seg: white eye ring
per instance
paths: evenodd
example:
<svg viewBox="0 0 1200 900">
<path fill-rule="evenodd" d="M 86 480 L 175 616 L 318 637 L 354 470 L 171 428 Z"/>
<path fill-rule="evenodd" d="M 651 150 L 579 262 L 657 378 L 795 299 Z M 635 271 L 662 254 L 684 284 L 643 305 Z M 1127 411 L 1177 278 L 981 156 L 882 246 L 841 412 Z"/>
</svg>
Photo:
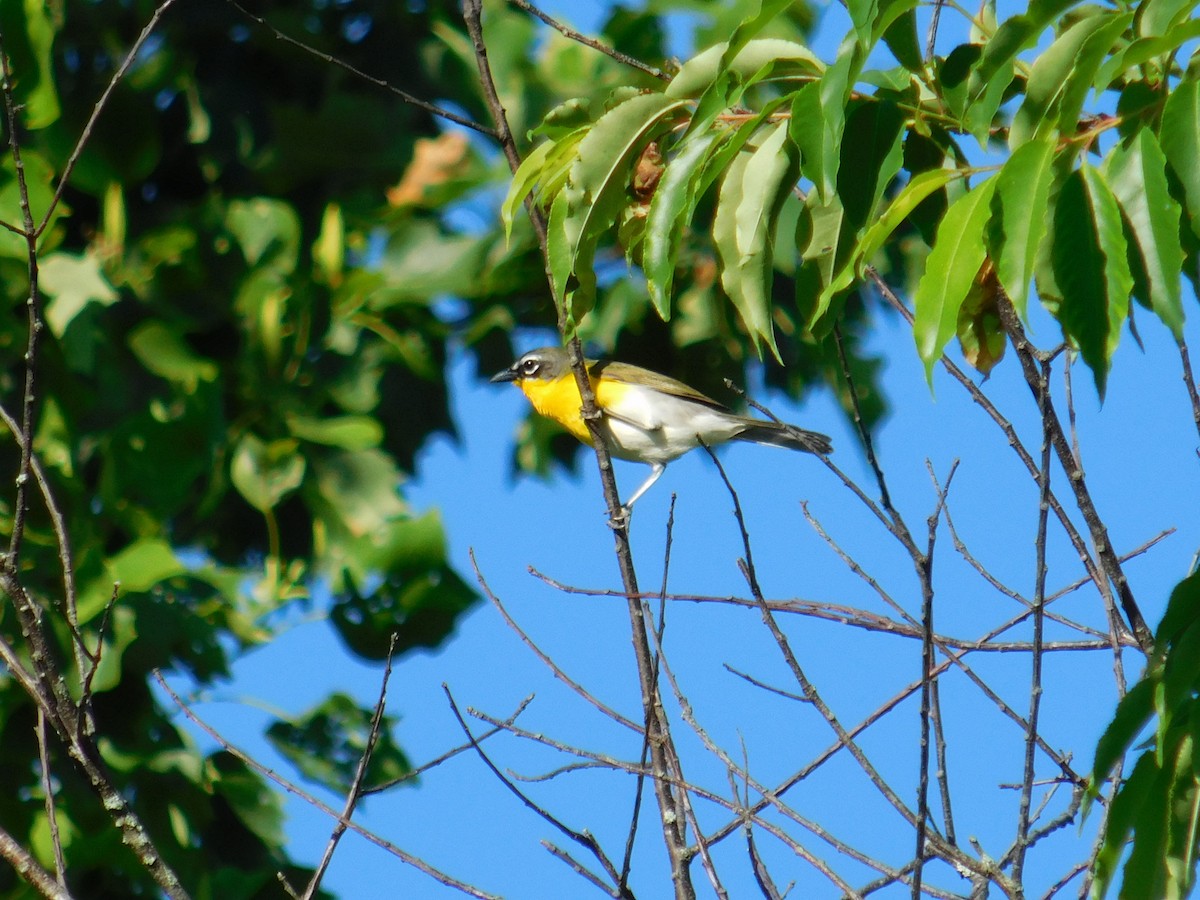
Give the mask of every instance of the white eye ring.
<svg viewBox="0 0 1200 900">
<path fill-rule="evenodd" d="M 532 375 L 536 373 L 540 366 L 539 361 L 532 359 L 526 359 L 521 364 L 521 369 L 524 374 L 528 375 Z"/>
</svg>

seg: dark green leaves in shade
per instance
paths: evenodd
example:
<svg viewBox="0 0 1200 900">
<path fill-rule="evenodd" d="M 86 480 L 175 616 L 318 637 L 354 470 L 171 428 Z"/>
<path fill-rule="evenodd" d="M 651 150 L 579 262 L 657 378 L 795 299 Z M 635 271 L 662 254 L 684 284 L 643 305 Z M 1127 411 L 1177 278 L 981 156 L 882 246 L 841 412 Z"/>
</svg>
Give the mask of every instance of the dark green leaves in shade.
<svg viewBox="0 0 1200 900">
<path fill-rule="evenodd" d="M 342 592 L 331 611 L 331 619 L 341 638 L 359 655 L 374 659 L 385 659 L 393 633 L 398 634 L 396 652 L 439 645 L 449 634 L 458 616 L 476 601 L 477 595 L 447 564 L 444 532 L 440 518 L 435 512 L 416 518 L 394 518 L 354 538 L 349 544 L 362 568 L 346 568 L 337 582 Z M 382 581 L 368 576 L 388 572 Z"/>
<path fill-rule="evenodd" d="M 335 692 L 311 710 L 287 720 L 278 720 L 268 727 L 266 735 L 277 751 L 292 762 L 306 778 L 342 795 L 349 790 L 369 741 L 373 711 L 358 706 L 350 696 Z M 410 764 L 391 736 L 397 720 L 386 714 L 382 717 L 363 783 L 364 789 L 394 782 L 411 772 Z"/>
<path fill-rule="evenodd" d="M 1120 209 L 1115 196 L 1099 170 L 1085 163 L 1066 178 L 1055 208 L 1053 244 L 1051 258 L 1054 276 L 1062 295 L 1059 316 L 1064 332 L 1078 345 L 1081 355 L 1092 371 L 1098 392 L 1103 398 L 1111 357 L 1119 339 L 1121 328 L 1128 314 L 1133 278 L 1130 270 Z"/>
</svg>

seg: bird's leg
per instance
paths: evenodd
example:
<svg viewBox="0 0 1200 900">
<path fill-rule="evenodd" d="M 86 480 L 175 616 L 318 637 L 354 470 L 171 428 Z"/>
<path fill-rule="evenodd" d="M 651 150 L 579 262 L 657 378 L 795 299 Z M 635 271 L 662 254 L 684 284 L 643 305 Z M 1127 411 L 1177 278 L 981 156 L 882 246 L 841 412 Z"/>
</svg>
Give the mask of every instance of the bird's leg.
<svg viewBox="0 0 1200 900">
<path fill-rule="evenodd" d="M 653 463 L 651 474 L 634 493 L 623 505 L 624 510 L 631 511 L 633 505 L 658 479 L 663 473 L 665 469 L 665 463 Z"/>
</svg>

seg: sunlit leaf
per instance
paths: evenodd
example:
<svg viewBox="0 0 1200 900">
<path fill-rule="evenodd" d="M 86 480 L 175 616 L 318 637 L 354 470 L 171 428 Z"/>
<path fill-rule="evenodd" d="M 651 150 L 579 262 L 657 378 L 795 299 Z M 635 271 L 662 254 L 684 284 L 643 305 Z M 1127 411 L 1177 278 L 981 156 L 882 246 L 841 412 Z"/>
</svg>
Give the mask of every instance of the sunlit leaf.
<svg viewBox="0 0 1200 900">
<path fill-rule="evenodd" d="M 197 355 L 178 334 L 159 321 L 151 320 L 136 327 L 130 334 L 128 340 L 130 349 L 146 369 L 163 378 L 178 384 L 188 393 L 194 392 L 199 382 L 210 382 L 215 380 L 220 372 L 213 361 Z"/>
<path fill-rule="evenodd" d="M 261 197 L 248 200 L 230 202 L 225 224 L 237 239 L 248 264 L 269 266 L 283 273 L 291 273 L 297 265 L 300 242 L 300 224 L 295 210 L 288 204 L 272 198 Z"/>
<path fill-rule="evenodd" d="M 40 264 L 39 284 L 51 300 L 46 305 L 44 314 L 46 321 L 54 335 L 61 338 L 70 324 L 88 303 L 95 303 L 104 306 L 114 303 L 119 296 L 105 277 L 99 260 L 92 252 L 79 255 L 58 252 L 44 256 Z"/>
<path fill-rule="evenodd" d="M 647 215 L 643 265 L 650 297 L 660 317 L 667 321 L 671 313 L 671 291 L 683 233 L 690 221 L 700 197 L 700 180 L 703 173 L 702 165 L 714 144 L 724 136 L 725 132 L 711 131 L 686 141 L 676 156 L 670 160 L 653 196 Z"/>
<path fill-rule="evenodd" d="M 1058 127 L 1072 132 L 1085 94 L 1090 87 L 1100 63 L 1118 36 L 1132 19 L 1132 14 L 1098 12 L 1076 22 L 1035 59 L 1026 86 L 1024 101 L 1014 117 L 1009 133 L 1009 148 L 1015 150 L 1030 140 L 1049 135 Z"/>
<path fill-rule="evenodd" d="M 1194 233 L 1200 237 L 1200 167 L 1196 161 L 1200 159 L 1200 81 L 1195 78 L 1185 78 L 1169 93 L 1163 108 L 1160 139 L 1163 152 L 1184 189 L 1189 222 Z"/>
<path fill-rule="evenodd" d="M 1169 194 L 1166 170 L 1166 160 L 1152 131 L 1145 127 L 1130 143 L 1116 147 L 1108 158 L 1105 173 L 1133 238 L 1131 250 L 1137 254 L 1147 283 L 1149 304 L 1178 339 L 1182 339 L 1183 319 L 1181 272 L 1184 257 L 1179 238 L 1181 208 Z"/>
<path fill-rule="evenodd" d="M 975 283 L 986 256 L 983 237 L 990 211 L 990 202 L 997 183 L 994 177 L 961 196 L 947 210 L 914 297 L 915 317 L 913 328 L 919 355 L 924 364 L 927 380 L 932 384 L 933 366 L 940 357 L 947 343 L 956 332 L 960 307 Z"/>
<path fill-rule="evenodd" d="M 296 442 L 289 440 L 281 440 L 268 443 L 251 434 L 244 434 L 233 454 L 230 475 L 236 489 L 250 505 L 263 512 L 269 511 L 302 483 L 306 468 L 305 458 L 296 452 Z"/>
<path fill-rule="evenodd" d="M 1014 63 L 1020 53 L 1035 44 L 1043 31 L 1066 10 L 1080 2 L 1080 0 L 1033 0 L 1022 13 L 1005 20 L 986 43 L 970 77 L 967 101 L 968 129 L 982 142 L 986 142 L 995 117 L 1015 74 Z"/>
<path fill-rule="evenodd" d="M 286 417 L 291 434 L 300 439 L 351 450 L 362 450 L 377 446 L 383 438 L 383 430 L 378 420 L 367 416 L 341 416 L 324 419 L 319 419 L 305 416 L 294 415 Z"/>
<path fill-rule="evenodd" d="M 1025 315 L 1029 288 L 1037 258 L 1038 247 L 1046 231 L 1046 213 L 1053 172 L 1052 165 L 1054 148 L 1052 140 L 1028 142 L 1017 149 L 1005 162 L 996 179 L 996 191 L 992 202 L 993 215 L 985 234 L 989 251 L 994 261 L 997 277 L 1020 314 Z"/>
<path fill-rule="evenodd" d="M 572 292 L 571 313 L 576 322 L 591 307 L 594 297 L 593 255 L 602 232 L 613 224 L 625 200 L 633 165 L 641 149 L 669 114 L 683 105 L 684 101 L 671 99 L 659 94 L 644 94 L 633 97 L 601 116 L 580 143 L 577 156 L 571 167 L 568 182 L 560 194 L 568 205 L 561 211 L 560 223 L 566 275 L 574 274 L 579 282 Z M 556 286 L 558 303 L 566 302 L 567 288 L 565 276 Z"/>
<path fill-rule="evenodd" d="M 738 157 L 729 168 L 721 189 L 713 233 L 722 262 L 722 283 L 756 343 L 761 338 L 772 352 L 777 355 L 771 312 L 770 286 L 773 279 L 772 261 L 774 249 L 771 243 L 774 222 L 798 174 L 798 163 L 794 149 L 787 143 L 788 122 L 778 122 L 761 140 L 753 153 Z"/>
<path fill-rule="evenodd" d="M 824 64 L 810 49 L 798 43 L 777 38 L 762 38 L 748 41 L 724 69 L 719 68 L 729 45 L 727 41 L 709 48 L 689 59 L 675 75 L 665 91 L 667 96 L 679 98 L 698 97 L 724 72 L 734 73 L 742 86 L 755 75 L 766 75 L 769 70 L 764 71 L 769 65 L 774 70 L 794 77 L 807 75 L 816 78 L 824 69 Z"/>
</svg>

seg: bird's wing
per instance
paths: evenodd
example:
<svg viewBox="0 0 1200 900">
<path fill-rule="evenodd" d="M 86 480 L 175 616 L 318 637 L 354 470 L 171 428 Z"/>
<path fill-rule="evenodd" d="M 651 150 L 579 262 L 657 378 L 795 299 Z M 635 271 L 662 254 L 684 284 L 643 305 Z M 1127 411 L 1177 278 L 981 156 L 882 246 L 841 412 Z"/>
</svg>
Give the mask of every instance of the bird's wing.
<svg viewBox="0 0 1200 900">
<path fill-rule="evenodd" d="M 630 364 L 616 361 L 600 361 L 592 365 L 590 370 L 593 377 L 603 377 L 625 384 L 636 385 L 700 404 L 722 412 L 730 412 L 726 406 L 680 381 L 650 370 Z"/>
</svg>

